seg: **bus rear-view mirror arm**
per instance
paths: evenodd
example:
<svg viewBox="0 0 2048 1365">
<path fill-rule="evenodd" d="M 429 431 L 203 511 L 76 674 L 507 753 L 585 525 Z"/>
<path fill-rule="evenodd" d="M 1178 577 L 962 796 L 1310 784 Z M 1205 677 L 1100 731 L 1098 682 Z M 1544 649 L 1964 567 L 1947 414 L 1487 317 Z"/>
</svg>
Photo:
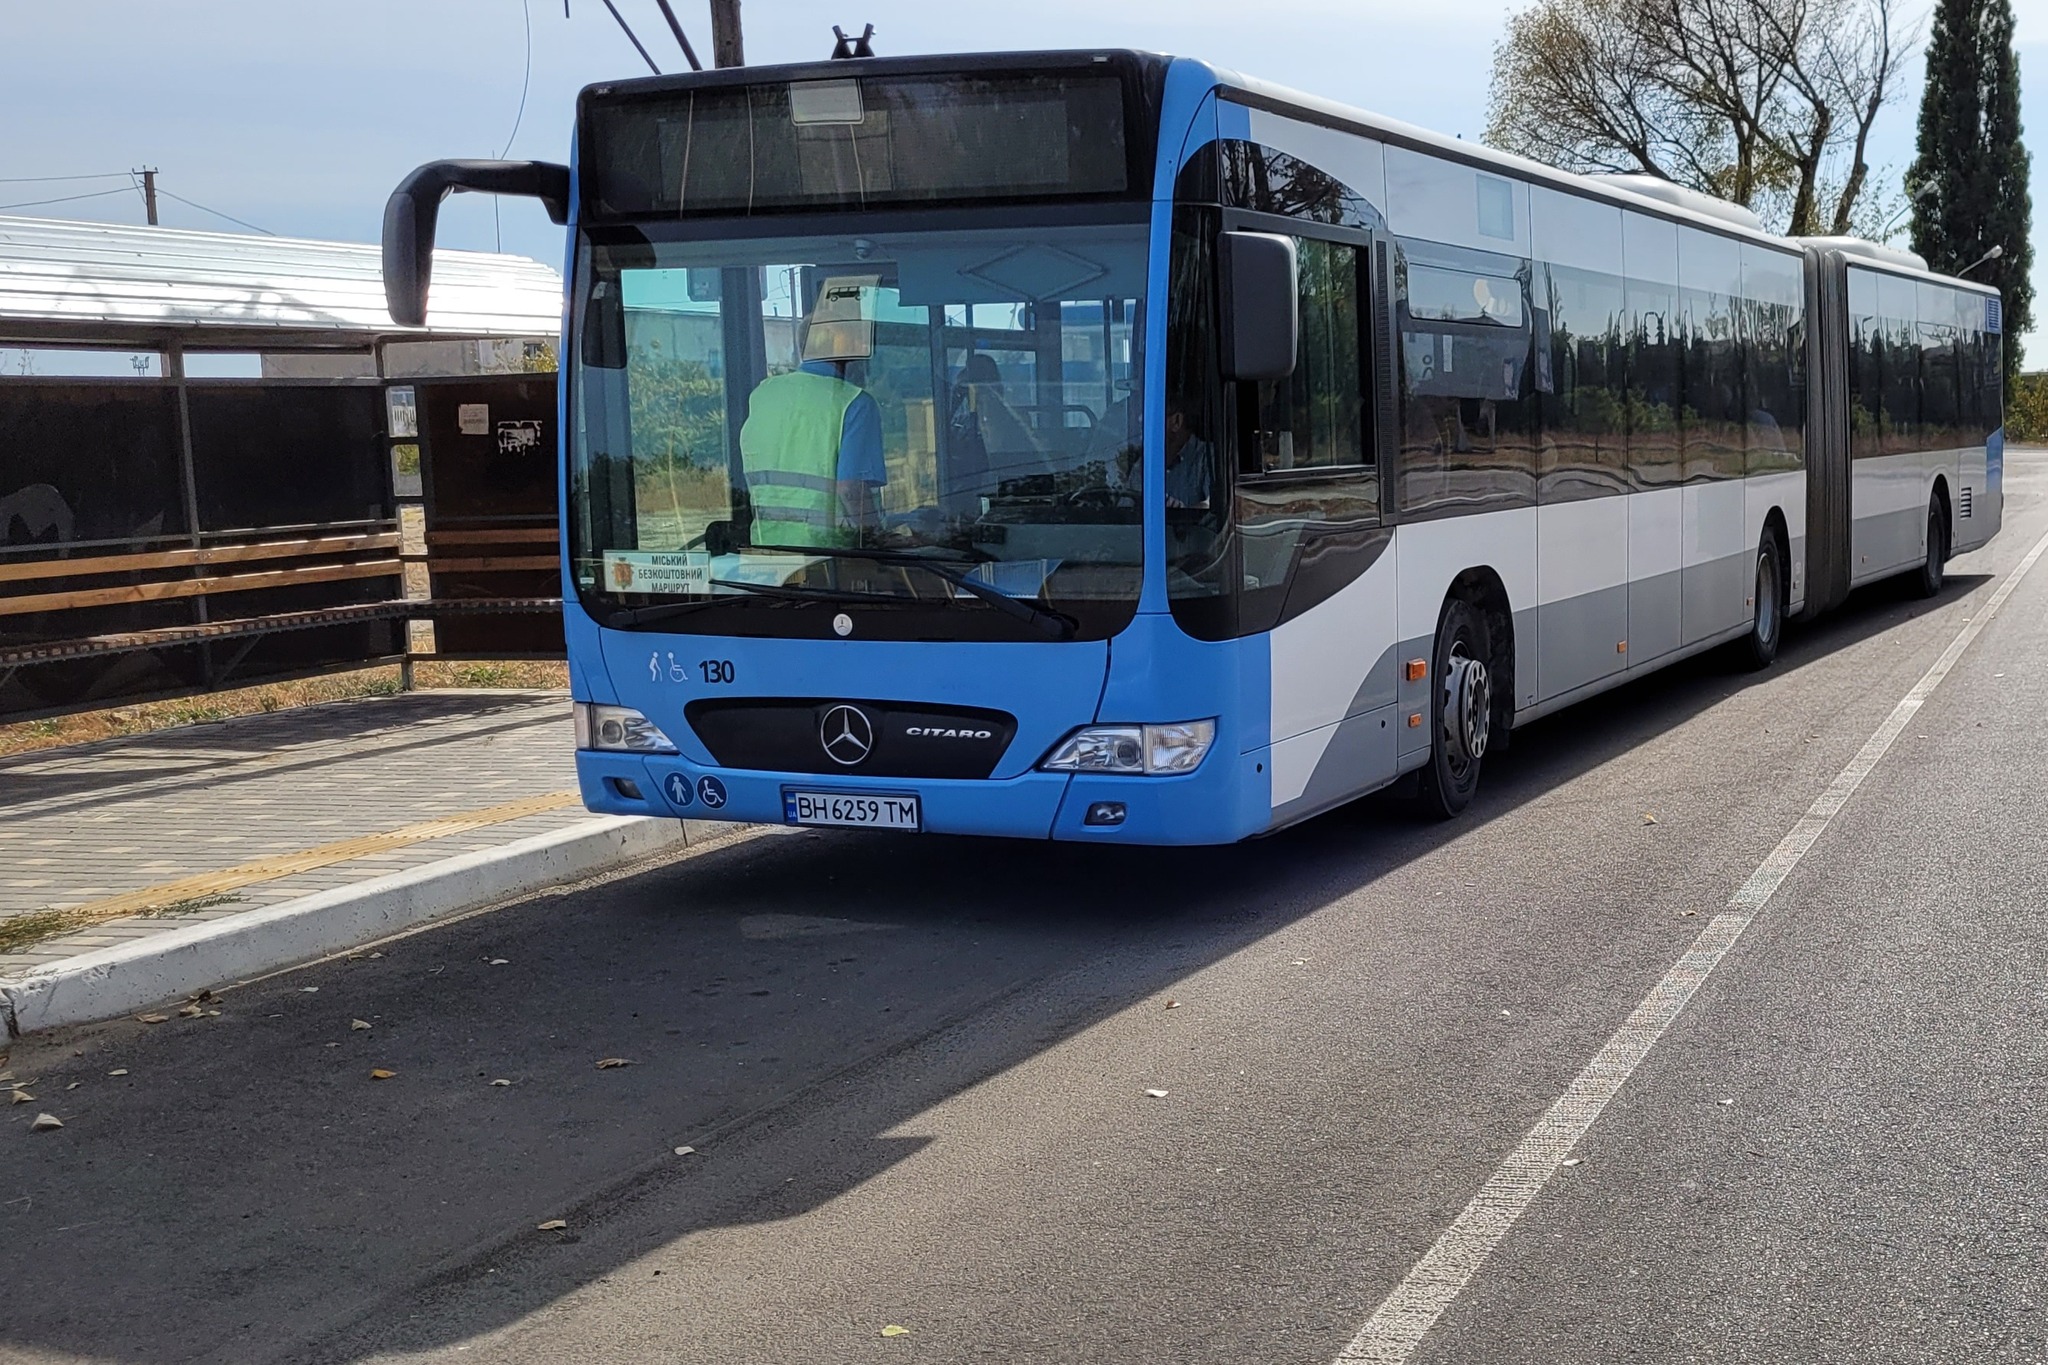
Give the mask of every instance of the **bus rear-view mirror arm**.
<svg viewBox="0 0 2048 1365">
<path fill-rule="evenodd" d="M 567 224 L 569 203 L 569 167 L 538 161 L 451 160 L 429 163 L 414 170 L 397 186 L 386 205 L 382 236 L 382 267 L 388 310 L 396 323 L 409 326 L 424 326 L 438 211 L 441 201 L 451 193 L 468 191 L 539 198 L 554 223 Z"/>
<path fill-rule="evenodd" d="M 1295 370 L 1298 342 L 1298 268 L 1294 241 L 1284 235 L 1230 230 L 1218 238 L 1219 280 L 1223 307 L 1222 368 L 1225 381 L 1259 381 L 1287 379 Z"/>
</svg>

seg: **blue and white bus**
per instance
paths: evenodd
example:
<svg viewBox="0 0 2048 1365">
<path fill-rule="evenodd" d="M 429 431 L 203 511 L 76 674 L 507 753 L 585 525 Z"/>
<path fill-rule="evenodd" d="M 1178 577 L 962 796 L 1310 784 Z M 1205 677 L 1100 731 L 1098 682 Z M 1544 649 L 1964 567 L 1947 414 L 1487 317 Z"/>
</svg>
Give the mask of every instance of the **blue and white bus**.
<svg viewBox="0 0 2048 1365">
<path fill-rule="evenodd" d="M 2000 314 L 1997 294 L 1868 242 L 1774 238 L 1747 212 L 1656 181 L 1576 177 L 1188 60 L 1108 51 L 842 61 L 621 81 L 581 93 L 573 164 L 447 162 L 415 171 L 386 210 L 386 270 L 394 317 L 424 315 L 436 204 L 454 189 L 539 195 L 569 230 L 570 285 L 563 357 L 563 591 L 583 799 L 593 811 L 1148 844 L 1242 841 L 1400 781 L 1443 816 L 1461 811 L 1510 728 L 1715 646 L 1768 665 L 1787 619 L 1832 607 L 1856 584 L 1901 573 L 1938 592 L 1948 556 L 1984 543 L 2000 525 Z M 825 375 L 826 415 L 761 396 L 797 371 Z M 785 449 L 824 431 L 827 465 Z"/>
</svg>

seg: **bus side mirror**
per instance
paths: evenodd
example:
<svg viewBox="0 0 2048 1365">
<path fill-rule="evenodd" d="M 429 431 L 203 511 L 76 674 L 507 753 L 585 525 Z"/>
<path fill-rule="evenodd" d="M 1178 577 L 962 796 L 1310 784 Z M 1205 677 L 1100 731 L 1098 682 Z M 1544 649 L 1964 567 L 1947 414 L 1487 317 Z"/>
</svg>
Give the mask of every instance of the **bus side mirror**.
<svg viewBox="0 0 2048 1365">
<path fill-rule="evenodd" d="M 1298 336 L 1298 272 L 1295 245 L 1290 237 L 1268 233 L 1237 231 L 1221 233 L 1218 244 L 1219 271 L 1223 312 L 1223 378 L 1227 381 L 1281 380 L 1290 376 L 1296 367 Z"/>
<path fill-rule="evenodd" d="M 404 326 L 424 326 L 439 205 L 449 193 L 471 191 L 539 198 L 556 224 L 567 224 L 569 203 L 569 169 L 563 165 L 529 161 L 454 160 L 430 163 L 417 168 L 401 182 L 386 204 L 382 236 L 382 264 L 387 306 L 393 320 Z"/>
</svg>

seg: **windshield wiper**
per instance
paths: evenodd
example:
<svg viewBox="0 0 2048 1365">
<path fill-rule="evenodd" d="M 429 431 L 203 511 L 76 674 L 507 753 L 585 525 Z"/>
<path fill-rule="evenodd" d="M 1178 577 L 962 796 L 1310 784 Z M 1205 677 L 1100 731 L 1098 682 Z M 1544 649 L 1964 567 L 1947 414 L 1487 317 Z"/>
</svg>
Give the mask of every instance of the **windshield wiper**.
<svg viewBox="0 0 2048 1365">
<path fill-rule="evenodd" d="M 884 564 L 912 566 L 923 569 L 979 599 L 998 611 L 1031 625 L 1050 638 L 1061 640 L 1072 639 L 1080 624 L 1072 617 L 1008 594 L 946 566 L 932 556 L 909 551 L 867 548 L 754 545 L 754 549 L 799 553 L 821 557 L 867 559 Z M 979 560 L 968 557 L 956 558 L 955 562 L 998 562 L 992 556 Z"/>
<path fill-rule="evenodd" d="M 890 594 L 790 585 L 776 585 L 714 578 L 707 580 L 710 586 L 782 600 L 818 600 L 871 603 L 899 603 L 907 599 Z M 610 628 L 620 628 L 651 623 L 683 616 L 720 604 L 717 597 L 686 602 L 661 604 L 613 612 L 602 624 Z"/>
</svg>

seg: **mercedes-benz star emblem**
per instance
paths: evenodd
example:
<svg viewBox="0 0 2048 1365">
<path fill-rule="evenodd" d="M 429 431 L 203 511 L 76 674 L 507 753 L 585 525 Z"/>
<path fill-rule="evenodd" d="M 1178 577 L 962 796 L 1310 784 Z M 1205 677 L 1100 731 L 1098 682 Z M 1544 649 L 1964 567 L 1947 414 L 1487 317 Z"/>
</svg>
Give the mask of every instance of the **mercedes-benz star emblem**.
<svg viewBox="0 0 2048 1365">
<path fill-rule="evenodd" d="M 874 740 L 872 723 L 862 711 L 854 706 L 842 704 L 830 708 L 820 722 L 820 737 L 825 753 L 834 761 L 844 766 L 857 766 L 870 754 Z"/>
</svg>

